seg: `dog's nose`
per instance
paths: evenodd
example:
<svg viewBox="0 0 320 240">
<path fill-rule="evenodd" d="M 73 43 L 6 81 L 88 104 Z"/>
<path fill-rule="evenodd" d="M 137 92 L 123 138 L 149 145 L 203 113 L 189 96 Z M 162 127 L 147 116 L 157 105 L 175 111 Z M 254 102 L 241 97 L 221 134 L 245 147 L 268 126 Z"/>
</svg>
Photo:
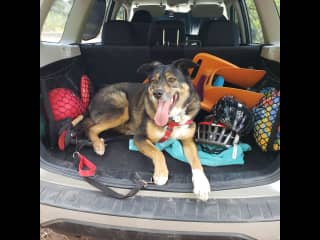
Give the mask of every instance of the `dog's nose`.
<svg viewBox="0 0 320 240">
<path fill-rule="evenodd" d="M 154 97 L 158 99 L 160 99 L 162 96 L 164 92 L 162 89 L 155 89 L 153 92 Z"/>
</svg>

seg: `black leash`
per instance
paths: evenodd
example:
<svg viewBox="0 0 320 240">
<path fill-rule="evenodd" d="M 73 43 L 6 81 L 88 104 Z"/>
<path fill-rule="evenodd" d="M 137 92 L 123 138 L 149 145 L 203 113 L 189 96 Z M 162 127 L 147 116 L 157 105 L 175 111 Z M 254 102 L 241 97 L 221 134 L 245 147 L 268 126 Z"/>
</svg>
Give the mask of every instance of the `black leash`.
<svg viewBox="0 0 320 240">
<path fill-rule="evenodd" d="M 148 184 L 146 181 L 142 180 L 138 180 L 136 184 L 133 189 L 132 189 L 126 194 L 121 194 L 108 187 L 107 186 L 102 184 L 93 178 L 89 177 L 84 177 L 85 181 L 89 183 L 91 185 L 100 190 L 105 196 L 120 199 L 125 199 L 129 197 L 131 197 L 135 195 L 141 190 L 145 188 Z"/>
<path fill-rule="evenodd" d="M 111 188 L 101 183 L 95 179 L 95 177 L 90 174 L 90 176 L 85 176 L 82 174 L 83 179 L 88 183 L 101 191 L 105 196 L 120 199 L 125 199 L 133 196 L 137 194 L 140 190 L 144 189 L 147 185 L 153 183 L 153 181 L 152 180 L 148 182 L 142 179 L 141 178 L 137 172 L 136 175 L 137 177 L 136 184 L 127 194 L 122 194 L 115 191 Z M 90 167 L 84 163 L 89 162 L 92 168 L 93 163 L 91 162 L 85 157 L 78 152 L 85 146 L 91 145 L 90 144 L 90 142 L 86 141 L 81 141 L 77 140 L 76 146 L 76 150 L 73 155 L 73 158 L 78 160 L 79 162 L 79 173 L 88 171 L 89 170 L 84 170 L 83 164 L 87 166 L 85 167 Z M 95 174 L 95 165 L 94 167 L 93 174 Z M 119 139 L 123 140 L 125 138 L 118 138 L 119 141 Z M 83 163 L 81 161 L 84 159 Z"/>
</svg>

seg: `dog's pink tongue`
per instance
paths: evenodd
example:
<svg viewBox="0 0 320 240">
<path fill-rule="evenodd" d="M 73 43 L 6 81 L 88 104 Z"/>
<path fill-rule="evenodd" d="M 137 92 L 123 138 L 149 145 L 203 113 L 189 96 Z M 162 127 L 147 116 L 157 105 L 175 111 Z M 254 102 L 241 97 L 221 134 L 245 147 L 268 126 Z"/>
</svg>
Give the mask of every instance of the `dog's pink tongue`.
<svg viewBox="0 0 320 240">
<path fill-rule="evenodd" d="M 154 118 L 155 123 L 159 126 L 163 126 L 167 124 L 169 117 L 170 100 L 164 101 L 159 100 L 157 111 Z"/>
</svg>

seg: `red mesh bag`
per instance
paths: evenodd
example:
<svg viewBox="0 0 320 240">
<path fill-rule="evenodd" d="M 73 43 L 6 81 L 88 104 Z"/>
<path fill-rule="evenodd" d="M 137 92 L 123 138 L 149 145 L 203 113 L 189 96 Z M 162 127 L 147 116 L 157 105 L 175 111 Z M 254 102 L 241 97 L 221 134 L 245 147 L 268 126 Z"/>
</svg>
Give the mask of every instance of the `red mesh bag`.
<svg viewBox="0 0 320 240">
<path fill-rule="evenodd" d="M 81 78 L 80 85 L 80 92 L 81 96 L 82 104 L 85 110 L 86 109 L 87 109 L 89 103 L 90 97 L 90 80 L 87 75 L 83 75 Z"/>
<path fill-rule="evenodd" d="M 90 97 L 94 91 L 92 83 L 90 80 L 83 67 L 83 63 L 81 58 L 75 58 L 71 59 L 68 59 L 54 63 L 40 69 L 40 87 L 41 95 L 43 100 L 42 104 L 46 123 L 45 136 L 46 134 L 45 143 L 53 148 L 57 146 L 57 141 L 63 129 L 70 125 L 70 123 L 79 116 L 87 114 L 85 113 L 90 101 Z"/>
<path fill-rule="evenodd" d="M 72 119 L 85 112 L 85 109 L 82 102 L 71 90 L 63 88 L 57 88 L 52 90 L 48 93 L 49 101 L 50 102 L 53 115 L 55 121 L 59 121 L 64 119 L 67 118 L 72 118 Z"/>
<path fill-rule="evenodd" d="M 76 96 L 74 92 L 69 89 L 63 88 L 56 88 L 49 91 L 48 95 L 53 115 L 55 121 L 59 121 L 68 118 L 74 118 L 85 112 L 88 106 L 90 98 L 89 87 L 90 89 L 90 81 L 87 75 L 82 75 L 80 83 L 80 91 L 81 99 L 77 96 Z"/>
</svg>

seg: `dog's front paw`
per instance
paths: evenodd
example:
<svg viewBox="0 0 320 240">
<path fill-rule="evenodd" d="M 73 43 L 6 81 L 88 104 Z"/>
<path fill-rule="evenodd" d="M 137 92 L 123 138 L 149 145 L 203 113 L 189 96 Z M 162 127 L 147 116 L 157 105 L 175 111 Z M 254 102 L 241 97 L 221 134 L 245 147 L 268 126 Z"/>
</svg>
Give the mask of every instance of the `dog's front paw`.
<svg viewBox="0 0 320 240">
<path fill-rule="evenodd" d="M 207 201 L 208 200 L 210 191 L 211 191 L 209 182 L 203 170 L 197 169 L 193 169 L 192 172 L 193 176 L 192 177 L 193 187 L 194 185 L 193 191 L 201 201 Z"/>
<path fill-rule="evenodd" d="M 166 164 L 162 165 L 159 165 L 155 166 L 153 177 L 153 182 L 157 185 L 162 185 L 166 184 L 168 180 L 169 172 L 167 168 Z"/>
<path fill-rule="evenodd" d="M 105 151 L 105 147 L 103 138 L 101 138 L 100 141 L 93 142 L 93 148 L 96 153 L 101 156 L 103 155 Z"/>
<path fill-rule="evenodd" d="M 155 176 L 154 174 L 153 178 L 153 182 L 157 185 L 163 185 L 167 183 L 168 179 L 168 175 L 166 176 Z"/>
</svg>

